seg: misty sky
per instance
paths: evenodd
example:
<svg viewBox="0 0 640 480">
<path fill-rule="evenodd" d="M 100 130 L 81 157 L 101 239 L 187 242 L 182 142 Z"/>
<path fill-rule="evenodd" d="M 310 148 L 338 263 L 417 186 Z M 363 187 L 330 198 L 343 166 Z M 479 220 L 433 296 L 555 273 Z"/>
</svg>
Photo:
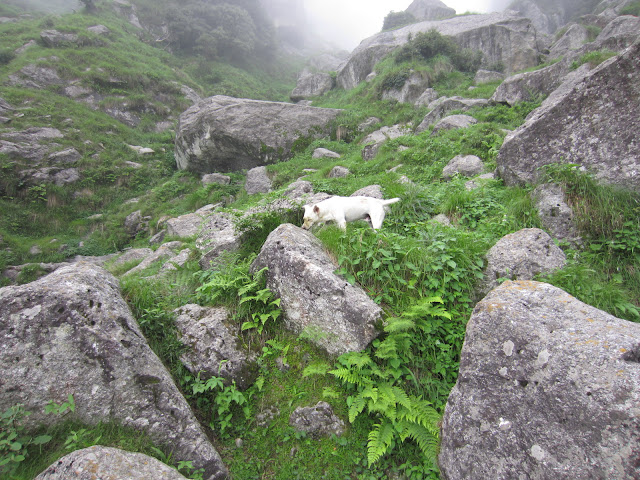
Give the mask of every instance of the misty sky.
<svg viewBox="0 0 640 480">
<path fill-rule="evenodd" d="M 313 29 L 323 38 L 331 40 L 340 47 L 350 50 L 354 48 L 364 39 L 380 31 L 385 17 L 392 10 L 397 12 L 405 10 L 412 2 L 412 0 L 305 0 L 308 21 Z M 468 11 L 482 13 L 501 10 L 505 4 L 505 0 L 441 0 L 448 6 L 455 9 L 458 14 L 464 13 Z"/>
</svg>

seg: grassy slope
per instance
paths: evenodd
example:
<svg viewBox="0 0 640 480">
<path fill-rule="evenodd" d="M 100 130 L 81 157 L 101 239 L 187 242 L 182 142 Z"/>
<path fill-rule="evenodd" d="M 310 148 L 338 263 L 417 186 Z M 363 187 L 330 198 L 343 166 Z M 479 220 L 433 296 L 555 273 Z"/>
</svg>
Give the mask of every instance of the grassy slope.
<svg viewBox="0 0 640 480">
<path fill-rule="evenodd" d="M 307 176 L 317 191 L 346 195 L 369 184 L 380 184 L 386 197 L 402 197 L 402 203 L 393 206 L 382 230 L 374 235 L 365 224 L 351 224 L 345 234 L 330 225 L 314 231 L 339 263 L 345 277 L 362 285 L 384 308 L 391 325 L 398 317 L 426 324 L 412 333 L 418 341 L 390 357 L 381 354 L 384 345 L 377 342 L 366 352 L 387 379 L 411 395 L 419 395 L 441 412 L 456 375 L 464 328 L 474 302 L 473 288 L 481 273 L 486 251 L 504 234 L 540 224 L 526 189 L 506 187 L 498 180 L 485 181 L 478 190 L 466 191 L 464 178 L 444 183 L 441 170 L 455 154 L 478 154 L 492 171 L 506 129 L 516 128 L 535 105 L 485 107 L 471 112 L 480 123 L 467 129 L 432 136 L 429 131 L 387 142 L 373 161 L 362 163 L 357 125 L 370 116 L 377 116 L 383 125 L 420 121 L 426 111 L 378 100 L 378 82 L 393 72 L 393 64 L 381 65 L 378 80 L 348 92 L 333 91 L 315 104 L 347 109 L 339 123 L 348 133 L 348 141 L 327 138 L 313 142 L 290 161 L 268 167 L 277 187 L 284 187 L 313 167 L 318 171 Z M 174 340 L 171 310 L 188 302 L 229 307 L 237 332 L 255 312 L 270 313 L 277 309 L 271 303 L 247 299 L 260 291 L 262 283 L 247 274 L 251 258 L 271 229 L 291 215 L 264 214 L 241 226 L 257 240 L 240 257 L 231 255 L 218 271 L 200 272 L 195 259 L 167 280 L 155 284 L 139 276 L 122 281 L 123 292 L 154 349 L 167 364 L 204 424 L 212 424 L 217 446 L 235 478 L 386 478 L 401 471 L 409 478 L 437 478 L 437 474 L 414 440 L 394 438 L 385 455 L 370 466 L 366 449 L 370 433 L 385 415 L 363 412 L 349 425 L 346 435 L 317 441 L 296 433 L 288 425 L 289 414 L 297 407 L 328 400 L 342 419 L 347 419 L 359 388 L 325 372 L 350 363 L 328 358 L 305 341 L 282 330 L 277 320 L 267 322 L 262 333 L 253 328 L 240 333 L 244 343 L 259 354 L 261 381 L 241 395 L 232 388 L 209 389 L 186 371 L 179 361 L 181 346 Z M 3 238 L 16 253 L 4 262 L 21 262 L 28 256 L 21 245 L 36 242 L 45 249 L 43 259 L 56 259 L 57 252 L 46 250 L 52 236 L 76 243 L 94 229 L 87 242 L 101 252 L 128 244 L 118 229 L 125 215 L 139 207 L 155 221 L 161 214 L 177 215 L 232 194 L 238 199 L 231 206 L 245 208 L 257 200 L 242 194 L 237 187 L 201 187 L 191 175 L 173 171 L 170 135 L 124 127 L 106 116 L 50 92 L 4 89 L 2 96 L 27 110 L 16 126 L 61 124 L 70 117 L 79 131 L 64 141 L 82 150 L 87 172 L 93 172 L 89 200 L 73 201 L 70 195 L 60 191 L 55 209 L 16 187 L 13 200 L 2 198 L 3 211 L 14 212 L 0 220 Z M 581 251 L 564 246 L 571 260 L 568 267 L 548 278 L 585 301 L 623 317 L 634 319 L 640 290 L 637 266 L 637 225 L 639 213 L 637 197 L 596 186 L 588 178 L 562 168 L 551 175 L 568 186 L 572 201 L 578 208 L 586 243 Z M 30 478 L 64 452 L 66 439 L 74 449 L 100 442 L 144 451 L 166 459 L 167 452 L 158 452 L 132 434 L 107 425 L 96 430 L 68 424 L 53 432 L 54 439 L 41 456 L 33 448 L 28 462 L 15 478 Z M 179 70 L 180 65 L 193 72 L 193 64 L 178 61 L 141 43 L 116 19 L 99 19 L 116 32 L 117 50 L 111 54 L 124 56 L 107 63 L 116 69 L 137 51 L 141 72 L 153 72 L 160 84 L 173 81 L 199 86 Z M 435 87 L 440 93 L 489 97 L 495 85 L 469 92 L 470 78 L 456 72 L 439 77 Z M 75 75 L 83 76 L 82 51 L 55 52 Z M 121 144 L 126 143 L 148 145 L 168 153 L 141 160 Z M 11 38 L 32 39 L 42 19 L 20 26 L 9 26 Z M 419 309 L 431 297 L 440 296 L 449 319 Z M 279 411 L 269 426 L 258 426 L 254 416 L 275 405 Z M 311 159 L 315 147 L 326 147 L 342 154 L 339 160 Z M 353 174 L 345 179 L 329 179 L 326 175 L 335 164 L 348 167 Z M 28 222 L 19 223 L 26 210 L 28 217 L 47 221 L 46 229 L 28 229 Z M 447 213 L 454 226 L 444 227 L 428 222 L 437 213 Z M 28 61 L 19 58 L 0 70 L 2 79 Z M 144 163 L 142 172 L 123 170 L 122 163 L 126 159 Z M 106 212 L 106 220 L 91 224 L 84 218 L 92 212 Z M 64 17 L 56 27 L 71 23 L 76 27 L 92 20 L 77 16 L 73 21 Z M 31 61 L 52 54 L 39 46 L 29 54 Z M 291 368 L 284 373 L 277 366 L 276 358 L 284 357 Z M 121 206 L 122 200 L 139 196 L 138 205 Z M 101 142 L 99 163 L 90 159 Z M 412 179 L 413 185 L 398 182 L 402 174 Z M 209 85 L 202 90 L 213 93 L 221 86 Z M 379 339 L 398 339 L 389 331 Z M 135 241 L 145 246 L 145 237 Z"/>
</svg>

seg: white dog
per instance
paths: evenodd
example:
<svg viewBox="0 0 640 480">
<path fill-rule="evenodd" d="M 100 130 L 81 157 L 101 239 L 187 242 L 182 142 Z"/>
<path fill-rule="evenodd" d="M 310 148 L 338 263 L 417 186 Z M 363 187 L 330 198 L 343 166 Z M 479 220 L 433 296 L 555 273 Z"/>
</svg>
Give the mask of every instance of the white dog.
<svg viewBox="0 0 640 480">
<path fill-rule="evenodd" d="M 362 196 L 345 197 L 335 196 L 316 204 L 303 206 L 305 210 L 302 228 L 309 229 L 313 224 L 334 221 L 341 230 L 346 230 L 346 222 L 369 218 L 374 229 L 381 228 L 386 213 L 385 208 L 386 206 L 400 201 L 400 197 L 387 200 L 382 200 L 370 197 Z"/>
</svg>

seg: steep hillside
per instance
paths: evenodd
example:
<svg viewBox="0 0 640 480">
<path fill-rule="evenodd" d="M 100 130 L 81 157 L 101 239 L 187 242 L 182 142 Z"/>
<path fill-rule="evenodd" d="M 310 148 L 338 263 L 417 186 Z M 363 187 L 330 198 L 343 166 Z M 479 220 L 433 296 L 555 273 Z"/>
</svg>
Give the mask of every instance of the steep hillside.
<svg viewBox="0 0 640 480">
<path fill-rule="evenodd" d="M 267 68 L 234 66 L 223 59 L 207 61 L 191 52 L 175 56 L 162 49 L 151 33 L 136 27 L 112 8 L 111 2 L 103 2 L 95 14 L 79 13 L 57 17 L 39 15 L 2 24 L 3 62 L 0 68 L 1 96 L 6 104 L 2 129 L 0 155 L 3 175 L 0 183 L 3 214 L 0 224 L 0 232 L 6 245 L 2 254 L 2 266 L 33 260 L 59 260 L 73 253 L 98 255 L 119 250 L 131 241 L 121 227 L 126 211 L 125 202 L 158 188 L 160 197 L 167 200 L 193 188 L 198 180 L 180 175 L 171 180 L 176 168 L 172 157 L 173 129 L 178 115 L 203 95 L 222 94 L 276 100 L 284 99 L 292 87 L 294 67 L 274 53 Z M 174 205 L 176 214 L 215 199 L 221 194 L 200 192 L 198 198 L 182 199 L 186 206 Z M 140 155 L 132 146 L 141 146 L 154 151 Z M 63 243 L 69 251 L 57 253 Z M 31 247 L 43 253 L 28 254 Z"/>
<path fill-rule="evenodd" d="M 297 82 L 311 88 L 292 93 L 303 59 L 271 51 L 278 39 L 256 1 L 96 2 L 97 11 L 17 19 L 0 25 L 4 47 L 0 69 L 0 272 L 0 368 L 0 475 L 24 480 L 89 463 L 110 472 L 149 467 L 148 478 L 159 478 L 165 467 L 150 459 L 96 449 L 96 444 L 146 454 L 177 468 L 166 475 L 194 478 L 467 479 L 475 468 L 497 478 L 551 478 L 548 468 L 566 465 L 567 479 L 608 469 L 633 469 L 640 445 L 632 406 L 640 394 L 637 379 L 640 310 L 638 146 L 638 17 L 590 11 L 591 34 L 573 40 L 571 27 L 554 39 L 537 33 L 532 20 L 508 13 L 430 20 L 376 35 L 354 51 L 338 69 L 337 58 L 310 59 Z M 308 226 L 324 212 L 326 197 L 351 195 L 391 199 L 381 229 L 371 229 L 371 211 L 341 228 L 332 222 Z M 567 450 L 575 459 L 602 452 L 595 465 L 560 458 Z M 300 104 L 282 103 L 291 94 Z M 493 462 L 494 448 L 504 461 Z M 1 12 L 16 17 L 15 7 Z"/>
</svg>

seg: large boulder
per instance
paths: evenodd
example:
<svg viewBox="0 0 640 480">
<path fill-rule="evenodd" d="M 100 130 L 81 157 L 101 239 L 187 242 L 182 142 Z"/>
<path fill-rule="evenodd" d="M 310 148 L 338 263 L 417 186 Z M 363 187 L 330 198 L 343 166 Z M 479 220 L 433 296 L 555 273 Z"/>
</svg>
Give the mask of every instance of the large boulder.
<svg viewBox="0 0 640 480">
<path fill-rule="evenodd" d="M 419 72 L 413 72 L 406 80 L 401 88 L 387 90 L 382 92 L 382 100 L 394 100 L 401 103 L 410 103 L 415 104 L 421 96 L 430 86 L 430 79 Z"/>
<path fill-rule="evenodd" d="M 539 179 L 541 166 L 553 163 L 568 163 L 581 165 L 594 172 L 596 177 L 604 182 L 619 185 L 636 191 L 640 190 L 640 126 L 640 118 L 637 113 L 640 109 L 640 41 L 621 54 L 605 62 L 579 80 L 560 88 L 529 116 L 523 125 L 506 137 L 497 157 L 497 164 L 499 175 L 507 185 L 534 183 Z"/>
<path fill-rule="evenodd" d="M 203 100 L 180 115 L 175 142 L 175 155 L 178 168 L 199 173 L 226 172 L 252 168 L 288 158 L 292 155 L 291 150 L 296 140 L 302 137 L 320 135 L 327 132 L 329 122 L 339 114 L 341 110 L 295 105 L 286 103 L 241 99 L 224 96 L 215 96 Z"/>
<path fill-rule="evenodd" d="M 425 130 L 446 116 L 449 112 L 456 111 L 467 111 L 475 107 L 482 107 L 487 105 L 489 101 L 485 99 L 470 99 L 457 96 L 452 97 L 439 97 L 428 105 L 431 110 L 423 119 L 416 129 L 416 133 L 419 133 Z"/>
<path fill-rule="evenodd" d="M 226 468 L 164 366 L 148 345 L 120 292 L 117 280 L 102 268 L 86 263 L 79 263 L 56 271 L 30 284 L 0 288 L 0 367 L 3 372 L 0 391 L 0 412 L 20 402 L 32 413 L 28 418 L 28 426 L 51 424 L 60 419 L 44 414 L 44 406 L 52 400 L 61 404 L 72 394 L 75 402 L 75 411 L 68 414 L 67 418 L 90 424 L 111 421 L 145 431 L 156 444 L 170 448 L 177 460 L 191 460 L 196 468 L 204 468 L 208 479 L 226 478 Z"/>
<path fill-rule="evenodd" d="M 296 86 L 290 95 L 291 100 L 295 102 L 323 95 L 332 89 L 335 83 L 334 77 L 327 73 L 308 73 L 299 78 Z"/>
<path fill-rule="evenodd" d="M 589 37 L 587 28 L 579 24 L 572 24 L 567 30 L 552 46 L 548 57 L 553 59 L 562 57 L 571 51 L 578 49 L 589 40 Z"/>
<path fill-rule="evenodd" d="M 410 25 L 396 30 L 379 33 L 362 41 L 338 72 L 337 85 L 347 90 L 354 88 L 372 72 L 376 64 L 387 54 L 406 43 L 417 34 L 434 29 L 444 35 L 452 36 L 461 47 L 483 52 L 483 65 L 503 64 L 507 73 L 535 66 L 538 62 L 538 53 L 536 49 L 536 33 L 529 20 L 515 15 L 511 12 L 476 15 L 467 15 L 439 21 L 426 21 Z"/>
<path fill-rule="evenodd" d="M 474 479 L 630 479 L 638 477 L 637 460 L 640 456 L 640 348 L 640 325 L 620 319 L 581 302 L 565 292 L 548 284 L 528 281 L 505 282 L 477 304 L 467 326 L 458 379 L 448 399 L 442 424 L 439 464 L 443 480 Z"/>
<path fill-rule="evenodd" d="M 58 460 L 37 476 L 35 480 L 65 480 L 128 479 L 179 480 L 188 480 L 173 468 L 152 457 L 139 453 L 129 452 L 115 448 L 96 445 L 70 453 Z"/>
<path fill-rule="evenodd" d="M 239 340 L 231 334 L 225 323 L 229 321 L 229 312 L 224 308 L 207 308 L 194 304 L 189 304 L 181 307 L 176 310 L 177 317 L 175 322 L 179 335 L 179 341 L 187 347 L 187 351 L 181 355 L 181 360 L 186 368 L 195 375 L 200 374 L 202 379 L 206 380 L 214 376 L 223 378 L 229 383 L 233 382 L 241 389 L 246 389 L 255 379 L 257 375 L 257 366 L 254 354 L 239 348 Z"/>
<path fill-rule="evenodd" d="M 543 273 L 549 273 L 563 267 L 567 261 L 564 253 L 553 241 L 549 234 L 538 228 L 526 228 L 502 237 L 487 253 L 487 265 L 485 269 L 485 278 L 482 290 L 484 294 L 498 285 L 500 279 L 508 278 L 514 280 L 532 280 L 534 276 Z"/>
<path fill-rule="evenodd" d="M 309 232 L 290 224 L 283 224 L 274 230 L 268 237 L 252 266 L 253 272 L 268 266 L 267 285 L 281 300 L 285 326 L 289 329 L 304 336 L 333 355 L 362 350 L 378 335 L 375 325 L 381 318 L 382 310 L 366 294 L 361 288 L 352 285 L 334 273 L 336 266 L 327 254 L 319 240 Z"/>
<path fill-rule="evenodd" d="M 573 244 L 579 244 L 581 241 L 574 219 L 573 211 L 571 207 L 567 202 L 567 196 L 562 186 L 555 184 L 550 183 L 540 185 L 534 189 L 531 195 L 544 228 L 552 234 L 555 239 L 564 240 Z"/>
<path fill-rule="evenodd" d="M 570 70 L 570 61 L 563 60 L 546 67 L 533 71 L 517 74 L 509 77 L 499 85 L 490 100 L 496 103 L 505 103 L 511 106 L 524 101 L 534 101 L 541 97 L 546 97 L 559 87 L 562 84 Z"/>
<path fill-rule="evenodd" d="M 405 11 L 413 15 L 417 20 L 439 20 L 455 16 L 456 12 L 455 9 L 449 7 L 439 0 L 414 0 Z"/>
</svg>

